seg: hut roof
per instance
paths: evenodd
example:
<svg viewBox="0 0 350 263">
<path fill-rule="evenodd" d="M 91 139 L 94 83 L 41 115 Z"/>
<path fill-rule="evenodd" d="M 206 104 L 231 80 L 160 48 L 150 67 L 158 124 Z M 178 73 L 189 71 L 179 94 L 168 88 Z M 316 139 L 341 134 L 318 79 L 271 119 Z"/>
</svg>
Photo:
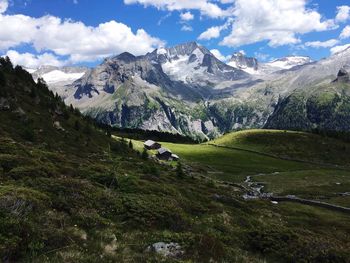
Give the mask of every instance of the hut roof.
<svg viewBox="0 0 350 263">
<path fill-rule="evenodd" d="M 172 152 L 168 149 L 166 148 L 160 148 L 159 150 L 158 148 L 158 153 L 162 155 L 163 154 L 167 152 L 170 153 Z"/>
<path fill-rule="evenodd" d="M 179 156 L 175 154 L 171 154 L 173 155 L 170 157 L 174 158 L 179 159 Z"/>
<path fill-rule="evenodd" d="M 154 145 L 156 142 L 152 140 L 148 140 L 143 144 L 150 147 Z"/>
</svg>

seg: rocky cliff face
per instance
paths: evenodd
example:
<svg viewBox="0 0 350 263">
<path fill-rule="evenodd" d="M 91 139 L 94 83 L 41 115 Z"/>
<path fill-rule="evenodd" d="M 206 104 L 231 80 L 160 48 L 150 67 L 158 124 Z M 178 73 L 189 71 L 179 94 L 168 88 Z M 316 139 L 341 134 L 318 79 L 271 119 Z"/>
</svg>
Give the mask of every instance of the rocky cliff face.
<svg viewBox="0 0 350 263">
<path fill-rule="evenodd" d="M 257 59 L 252 57 L 247 57 L 241 52 L 237 52 L 233 54 L 228 64 L 229 65 L 233 67 L 238 68 L 247 72 L 251 74 L 256 74 L 259 68 L 259 64 Z"/>
</svg>

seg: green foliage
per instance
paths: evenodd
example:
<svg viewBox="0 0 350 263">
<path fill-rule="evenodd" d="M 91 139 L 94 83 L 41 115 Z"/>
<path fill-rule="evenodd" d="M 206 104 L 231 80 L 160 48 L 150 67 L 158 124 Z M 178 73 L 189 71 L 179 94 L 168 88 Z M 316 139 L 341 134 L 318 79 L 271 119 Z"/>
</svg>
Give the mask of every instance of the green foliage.
<svg viewBox="0 0 350 263">
<path fill-rule="evenodd" d="M 0 72 L 0 88 L 1 86 L 0 92 L 4 92 L 2 91 L 4 90 L 3 87 L 6 86 L 7 82 L 6 78 L 3 72 L 1 70 Z M 0 95 L 5 95 L 7 94 L 2 94 L 0 93 Z"/>
<path fill-rule="evenodd" d="M 182 167 L 182 163 L 180 162 L 178 162 L 176 168 L 176 174 L 178 178 L 184 178 L 185 174 Z"/>
<path fill-rule="evenodd" d="M 146 149 L 143 149 L 141 156 L 141 157 L 143 160 L 147 160 L 149 157 L 148 153 Z"/>
<path fill-rule="evenodd" d="M 26 126 L 26 128 L 25 126 L 21 132 L 21 135 L 23 139 L 28 141 L 33 142 L 35 141 L 35 133 L 34 128 L 30 126 Z"/>
</svg>

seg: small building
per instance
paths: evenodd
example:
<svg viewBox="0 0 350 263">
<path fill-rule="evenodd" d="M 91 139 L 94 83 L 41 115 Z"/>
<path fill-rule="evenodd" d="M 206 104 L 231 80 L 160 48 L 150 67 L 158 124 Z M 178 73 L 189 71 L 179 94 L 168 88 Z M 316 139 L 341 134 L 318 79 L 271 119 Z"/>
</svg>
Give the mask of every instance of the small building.
<svg viewBox="0 0 350 263">
<path fill-rule="evenodd" d="M 144 144 L 144 148 L 148 150 L 157 150 L 161 148 L 161 144 L 158 143 L 152 140 L 147 140 Z"/>
<path fill-rule="evenodd" d="M 179 159 L 180 159 L 178 155 L 174 154 L 172 154 L 171 157 L 172 160 L 175 161 L 179 161 Z"/>
<path fill-rule="evenodd" d="M 156 155 L 158 159 L 163 160 L 169 160 L 171 158 L 172 154 L 172 153 L 169 149 L 165 148 L 162 148 L 158 149 L 157 155 Z"/>
</svg>

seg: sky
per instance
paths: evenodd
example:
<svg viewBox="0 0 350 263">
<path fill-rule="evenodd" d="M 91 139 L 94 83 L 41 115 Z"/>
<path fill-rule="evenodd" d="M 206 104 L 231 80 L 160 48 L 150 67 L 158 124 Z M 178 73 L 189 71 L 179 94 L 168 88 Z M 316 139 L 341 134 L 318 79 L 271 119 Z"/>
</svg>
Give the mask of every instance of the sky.
<svg viewBox="0 0 350 263">
<path fill-rule="evenodd" d="M 161 47 L 169 47 L 191 41 L 196 41 L 207 48 L 222 61 L 227 61 L 234 52 L 240 51 L 263 62 L 290 55 L 310 56 L 313 60 L 319 60 L 350 46 L 350 0 L 0 0 L 0 56 L 9 56 L 14 63 L 30 68 L 36 68 L 42 65 L 64 66 L 71 65 L 95 66 L 105 58 L 124 52 L 129 52 L 135 55 L 142 55 Z"/>
</svg>

